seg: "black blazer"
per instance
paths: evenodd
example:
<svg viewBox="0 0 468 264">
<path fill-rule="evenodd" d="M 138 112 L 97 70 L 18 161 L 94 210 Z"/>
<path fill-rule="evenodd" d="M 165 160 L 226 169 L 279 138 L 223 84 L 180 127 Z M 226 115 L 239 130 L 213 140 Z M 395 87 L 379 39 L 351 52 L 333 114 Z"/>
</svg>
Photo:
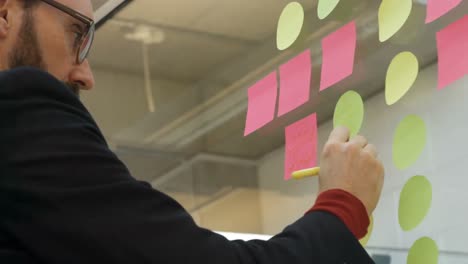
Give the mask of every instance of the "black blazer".
<svg viewBox="0 0 468 264">
<path fill-rule="evenodd" d="M 360 264 L 373 263 L 365 251 L 342 222 L 334 216 L 326 213 L 314 212 L 304 216 L 269 241 L 229 241 L 223 237 L 196 225 L 189 214 L 174 200 L 143 182 L 138 181 L 132 177 L 126 167 L 109 148 L 96 123 L 77 97 L 63 84 L 48 74 L 32 68 L 19 68 L 0 73 L 0 263 L 97 264 L 163 263 L 184 264 L 188 263 L 219 264 L 251 263 L 266 264 L 332 264 L 337 263 Z"/>
</svg>

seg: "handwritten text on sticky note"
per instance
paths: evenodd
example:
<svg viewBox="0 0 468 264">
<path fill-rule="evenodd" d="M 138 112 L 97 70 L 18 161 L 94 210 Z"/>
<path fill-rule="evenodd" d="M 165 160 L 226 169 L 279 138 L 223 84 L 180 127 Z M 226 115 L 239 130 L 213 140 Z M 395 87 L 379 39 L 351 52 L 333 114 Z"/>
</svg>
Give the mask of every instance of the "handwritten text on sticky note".
<svg viewBox="0 0 468 264">
<path fill-rule="evenodd" d="M 276 105 L 277 95 L 277 78 L 276 71 L 274 71 L 248 89 L 248 106 L 246 122 L 244 133 L 244 137 L 248 135 L 270 122 L 274 119 Z"/>
<path fill-rule="evenodd" d="M 438 63 L 438 89 L 442 89 L 452 83 L 468 74 L 468 15 L 465 15 L 464 17 L 448 26 L 437 33 Z"/>
<path fill-rule="evenodd" d="M 460 4 L 463 0 L 427 0 L 427 8 L 426 23 L 429 23 L 436 20 L 450 11 Z"/>
<path fill-rule="evenodd" d="M 326 37 L 322 40 L 323 58 L 320 91 L 324 90 L 339 82 L 353 73 L 356 47 L 356 23 L 353 21 Z"/>
<path fill-rule="evenodd" d="M 288 181 L 291 177 L 291 174 L 295 171 L 315 167 L 317 163 L 317 122 L 316 113 L 309 116 L 287 127 L 285 131 L 286 138 L 285 153 L 285 172 L 284 179 Z"/>
<path fill-rule="evenodd" d="M 281 116 L 297 108 L 305 103 L 309 100 L 310 96 L 311 70 L 312 66 L 311 63 L 310 50 L 308 49 L 281 66 L 280 67 L 280 86 L 279 103 L 278 116 Z"/>
</svg>

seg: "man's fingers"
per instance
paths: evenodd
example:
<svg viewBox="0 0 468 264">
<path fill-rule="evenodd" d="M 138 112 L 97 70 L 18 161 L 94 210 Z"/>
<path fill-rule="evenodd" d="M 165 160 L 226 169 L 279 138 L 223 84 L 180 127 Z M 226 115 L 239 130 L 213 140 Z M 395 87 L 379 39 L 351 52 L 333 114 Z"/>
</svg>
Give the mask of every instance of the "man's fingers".
<svg viewBox="0 0 468 264">
<path fill-rule="evenodd" d="M 350 140 L 351 145 L 352 144 L 355 144 L 362 148 L 366 147 L 368 144 L 368 140 L 364 137 L 360 135 L 358 135 L 356 136 Z"/>
<path fill-rule="evenodd" d="M 375 146 L 371 144 L 369 144 L 365 146 L 364 151 L 370 153 L 373 157 L 377 157 L 378 155 L 378 154 L 377 150 Z"/>
<path fill-rule="evenodd" d="M 348 128 L 341 126 L 339 126 L 332 131 L 329 138 L 329 141 L 339 142 L 343 142 L 344 143 L 348 141 L 350 136 L 350 132 Z"/>
</svg>

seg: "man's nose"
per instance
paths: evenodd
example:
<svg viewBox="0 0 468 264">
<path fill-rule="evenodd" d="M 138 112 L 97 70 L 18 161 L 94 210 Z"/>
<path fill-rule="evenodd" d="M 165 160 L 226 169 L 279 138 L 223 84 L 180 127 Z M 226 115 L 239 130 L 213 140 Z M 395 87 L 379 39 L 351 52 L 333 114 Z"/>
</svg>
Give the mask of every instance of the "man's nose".
<svg viewBox="0 0 468 264">
<path fill-rule="evenodd" d="M 95 82 L 93 74 L 90 66 L 88 60 L 84 60 L 82 64 L 78 65 L 74 68 L 70 74 L 69 78 L 70 82 L 76 84 L 81 88 L 79 89 L 89 90 L 93 88 L 95 84 Z"/>
</svg>

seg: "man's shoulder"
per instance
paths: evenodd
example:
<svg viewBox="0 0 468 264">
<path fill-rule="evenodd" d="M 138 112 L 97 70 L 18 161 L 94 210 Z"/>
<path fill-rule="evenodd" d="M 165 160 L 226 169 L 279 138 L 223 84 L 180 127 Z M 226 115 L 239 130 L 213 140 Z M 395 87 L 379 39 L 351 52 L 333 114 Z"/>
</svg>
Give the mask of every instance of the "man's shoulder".
<svg viewBox="0 0 468 264">
<path fill-rule="evenodd" d="M 55 97 L 55 96 L 71 98 L 76 97 L 71 90 L 66 87 L 63 83 L 47 72 L 33 67 L 19 67 L 17 68 L 0 72 L 0 96 L 15 97 L 33 96 L 36 95 L 40 96 L 49 95 Z"/>
<path fill-rule="evenodd" d="M 31 67 L 19 67 L 17 68 L 11 69 L 4 71 L 0 71 L 0 82 L 27 82 L 32 80 L 34 81 L 55 82 L 59 81 L 47 72 L 37 68 Z"/>
<path fill-rule="evenodd" d="M 31 134 L 35 133 L 39 134 L 47 128 L 50 133 L 54 133 L 67 127 L 81 128 L 81 131 L 91 132 L 98 137 L 101 143 L 105 141 L 96 123 L 89 112 L 76 95 L 63 83 L 50 74 L 39 69 L 28 67 L 23 67 L 1 72 L 0 73 L 0 127 L 4 128 L 0 132 L 0 138 L 7 139 L 6 133 L 10 133 L 9 136 L 13 140 L 19 138 L 18 133 L 19 130 L 26 131 Z M 76 128 L 75 132 L 80 130 Z"/>
</svg>

